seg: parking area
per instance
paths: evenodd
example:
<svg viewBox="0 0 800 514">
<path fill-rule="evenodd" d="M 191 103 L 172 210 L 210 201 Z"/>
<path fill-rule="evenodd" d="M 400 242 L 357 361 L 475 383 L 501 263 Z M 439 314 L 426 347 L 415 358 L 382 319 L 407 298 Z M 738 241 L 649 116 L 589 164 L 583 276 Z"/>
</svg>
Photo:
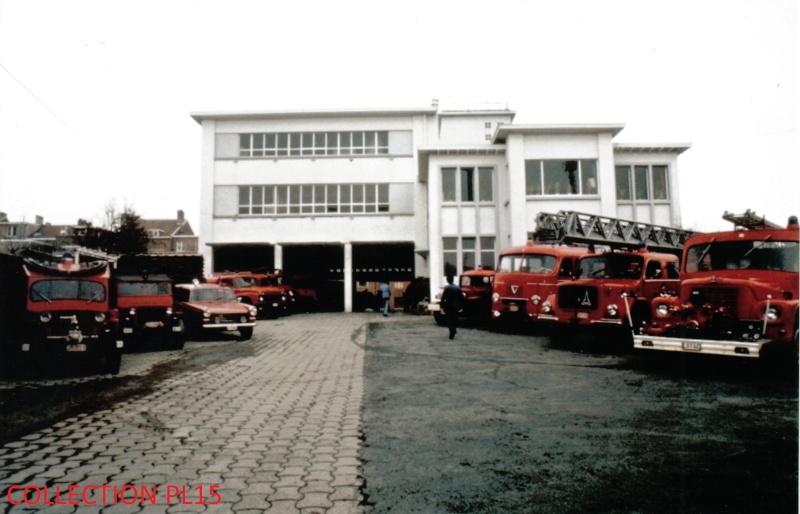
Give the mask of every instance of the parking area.
<svg viewBox="0 0 800 514">
<path fill-rule="evenodd" d="M 295 512 L 303 514 L 413 512 L 797 512 L 797 367 L 736 360 L 696 359 L 664 354 L 611 354 L 597 351 L 589 343 L 554 346 L 546 337 L 462 328 L 454 341 L 429 316 L 325 313 L 293 316 L 259 323 L 252 340 L 240 343 L 235 337 L 191 342 L 181 351 L 125 354 L 119 376 L 52 376 L 0 379 L 0 403 L 6 429 L 0 449 L 0 506 L 3 512 Z M 49 405 L 50 414 L 41 412 L 35 402 Z"/>
</svg>

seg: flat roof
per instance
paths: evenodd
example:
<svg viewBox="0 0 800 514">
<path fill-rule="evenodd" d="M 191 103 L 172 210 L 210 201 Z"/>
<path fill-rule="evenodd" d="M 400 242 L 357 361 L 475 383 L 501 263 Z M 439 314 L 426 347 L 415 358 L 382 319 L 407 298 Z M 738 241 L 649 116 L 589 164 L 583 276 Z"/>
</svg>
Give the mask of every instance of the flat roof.
<svg viewBox="0 0 800 514">
<path fill-rule="evenodd" d="M 553 134 L 557 135 L 610 133 L 615 136 L 624 129 L 625 125 L 621 123 L 604 123 L 602 124 L 536 124 L 510 125 L 502 124 L 498 126 L 493 137 L 493 142 L 504 142 L 508 136 L 512 134 L 533 135 L 546 135 Z"/>
<path fill-rule="evenodd" d="M 615 153 L 675 153 L 679 154 L 691 148 L 691 143 L 613 143 L 613 149 Z"/>
<path fill-rule="evenodd" d="M 283 110 L 261 111 L 237 111 L 197 112 L 189 114 L 199 124 L 204 120 L 214 120 L 218 121 L 235 120 L 289 119 L 341 118 L 366 117 L 389 117 L 423 115 L 435 115 L 438 109 L 434 107 L 419 108 L 341 109 L 311 110 Z"/>
</svg>

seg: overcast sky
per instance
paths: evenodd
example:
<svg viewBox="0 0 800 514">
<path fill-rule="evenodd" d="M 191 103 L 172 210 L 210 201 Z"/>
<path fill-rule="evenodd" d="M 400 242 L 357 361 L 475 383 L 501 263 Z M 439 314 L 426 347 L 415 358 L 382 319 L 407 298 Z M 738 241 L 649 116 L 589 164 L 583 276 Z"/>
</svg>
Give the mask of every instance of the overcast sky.
<svg viewBox="0 0 800 514">
<path fill-rule="evenodd" d="M 181 208 L 198 231 L 199 199 L 200 129 L 189 113 L 206 111 L 408 107 L 428 107 L 433 99 L 461 103 L 502 102 L 517 113 L 515 123 L 601 122 L 626 124 L 616 142 L 692 143 L 678 161 L 683 227 L 699 230 L 727 229 L 722 212 L 752 210 L 782 224 L 790 214 L 800 214 L 800 84 L 800 26 L 797 0 L 549 1 L 317 1 L 275 2 L 232 0 L 218 1 L 0 0 L 0 209 L 16 222 L 40 215 L 53 224 L 72 224 L 80 217 L 102 223 L 105 205 L 130 206 L 145 218 L 173 218 Z"/>
</svg>

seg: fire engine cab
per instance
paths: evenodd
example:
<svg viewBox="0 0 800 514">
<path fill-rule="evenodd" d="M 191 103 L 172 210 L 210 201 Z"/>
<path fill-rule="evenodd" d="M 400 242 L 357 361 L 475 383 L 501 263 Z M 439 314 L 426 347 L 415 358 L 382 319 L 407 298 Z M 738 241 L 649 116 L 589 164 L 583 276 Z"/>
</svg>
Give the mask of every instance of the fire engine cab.
<svg viewBox="0 0 800 514">
<path fill-rule="evenodd" d="M 795 216 L 785 228 L 770 222 L 748 211 L 741 215 L 725 213 L 723 218 L 734 223 L 735 230 L 697 235 L 687 241 L 682 259 L 680 284 L 676 293 L 661 296 L 652 301 L 652 320 L 634 335 L 634 348 L 757 358 L 768 348 L 788 347 L 796 355 L 798 344 L 798 271 L 800 267 L 798 248 L 800 234 Z"/>
<path fill-rule="evenodd" d="M 492 316 L 497 321 L 535 321 L 552 315 L 552 306 L 545 301 L 554 292 L 558 282 L 572 277 L 579 258 L 588 252 L 587 248 L 567 245 L 553 245 L 539 244 L 529 241 L 526 246 L 507 248 L 500 253 L 497 270 L 495 274 L 492 298 Z"/>
<path fill-rule="evenodd" d="M 81 356 L 98 362 L 104 372 L 115 374 L 119 372 L 123 342 L 118 335 L 118 312 L 110 303 L 109 294 L 110 272 L 106 261 L 96 261 L 85 265 L 77 263 L 71 254 L 65 254 L 59 263 L 26 257 L 3 255 L 0 281 L 3 311 L 0 339 L 7 350 L 24 362 L 31 360 L 45 367 L 51 367 L 62 362 L 68 355 Z"/>
</svg>

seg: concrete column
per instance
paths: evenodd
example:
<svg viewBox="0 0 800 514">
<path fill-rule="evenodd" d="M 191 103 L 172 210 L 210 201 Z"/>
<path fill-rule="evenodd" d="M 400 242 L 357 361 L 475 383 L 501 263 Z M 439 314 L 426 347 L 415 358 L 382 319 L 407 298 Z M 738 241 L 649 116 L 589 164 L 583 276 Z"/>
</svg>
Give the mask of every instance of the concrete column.
<svg viewBox="0 0 800 514">
<path fill-rule="evenodd" d="M 353 304 L 353 268 L 352 247 L 352 243 L 343 243 L 344 259 L 344 312 L 352 312 Z"/>
<path fill-rule="evenodd" d="M 282 258 L 283 254 L 282 249 L 283 249 L 282 245 L 276 244 L 274 246 L 274 268 L 283 270 L 283 260 Z"/>
</svg>

